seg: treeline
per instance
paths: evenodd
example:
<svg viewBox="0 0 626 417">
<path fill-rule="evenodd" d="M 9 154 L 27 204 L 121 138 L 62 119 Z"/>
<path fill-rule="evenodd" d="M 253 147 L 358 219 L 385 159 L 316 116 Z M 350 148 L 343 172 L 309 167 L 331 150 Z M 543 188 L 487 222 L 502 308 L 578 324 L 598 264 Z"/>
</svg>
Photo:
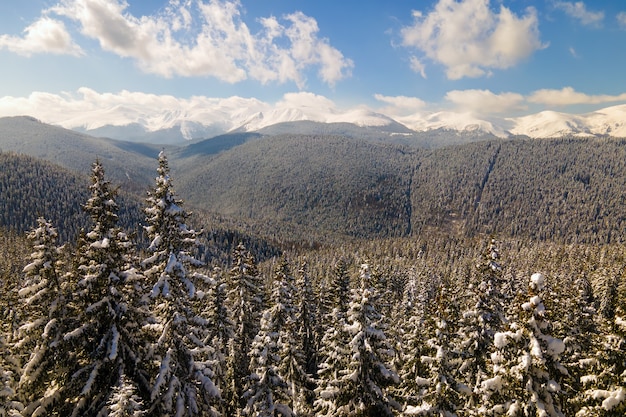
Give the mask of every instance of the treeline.
<svg viewBox="0 0 626 417">
<path fill-rule="evenodd" d="M 30 256 L 21 269 L 12 268 L 13 277 L 3 273 L 0 411 L 0 415 L 155 416 L 382 416 L 405 415 L 459 416 L 622 416 L 626 410 L 626 282 L 622 276 L 625 250 L 620 246 L 529 245 L 519 241 L 505 245 L 508 259 L 501 259 L 501 245 L 494 240 L 468 246 L 466 239 L 427 235 L 419 240 L 370 241 L 355 250 L 353 244 L 307 251 L 259 264 L 244 244 L 236 244 L 228 263 L 213 262 L 210 267 L 199 259 L 204 252 L 196 232 L 187 225 L 191 217 L 173 191 L 167 158 L 161 153 L 156 181 L 143 208 L 147 244 L 138 246 L 119 225 L 117 195 L 99 162 L 94 163 L 84 211 L 91 220 L 74 247 L 59 246 L 57 229 L 42 217 L 28 236 L 31 245 Z"/>
</svg>

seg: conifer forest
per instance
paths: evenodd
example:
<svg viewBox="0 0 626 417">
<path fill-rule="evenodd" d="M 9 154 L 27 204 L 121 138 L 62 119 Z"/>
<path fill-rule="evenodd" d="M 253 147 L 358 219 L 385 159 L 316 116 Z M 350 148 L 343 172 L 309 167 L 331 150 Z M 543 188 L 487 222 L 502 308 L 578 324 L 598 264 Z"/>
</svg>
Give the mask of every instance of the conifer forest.
<svg viewBox="0 0 626 417">
<path fill-rule="evenodd" d="M 84 214 L 86 224 L 71 237 L 44 212 L 37 213 L 37 224 L 25 234 L 2 228 L 0 237 L 4 255 L 1 265 L 0 416 L 86 416 L 101 417 L 176 416 L 333 417 L 416 416 L 514 416 L 535 417 L 626 416 L 626 281 L 623 277 L 626 249 L 614 239 L 600 244 L 481 234 L 465 236 L 422 225 L 419 234 L 368 239 L 348 238 L 328 244 L 300 238 L 291 242 L 256 239 L 211 229 L 211 221 L 191 212 L 175 188 L 177 172 L 171 172 L 165 151 L 155 161 L 156 178 L 141 206 L 135 206 L 107 176 L 106 162 L 94 161 L 83 193 L 82 212 L 72 222 L 77 225 Z M 453 216 L 441 220 L 453 230 L 456 224 Z M 514 225 L 532 235 L 533 224 Z M 135 217 L 142 226 L 134 230 L 128 227 Z M 581 189 L 590 178 L 574 179 Z M 483 204 L 477 197 L 469 205 Z M 420 208 L 427 213 L 427 201 Z"/>
</svg>

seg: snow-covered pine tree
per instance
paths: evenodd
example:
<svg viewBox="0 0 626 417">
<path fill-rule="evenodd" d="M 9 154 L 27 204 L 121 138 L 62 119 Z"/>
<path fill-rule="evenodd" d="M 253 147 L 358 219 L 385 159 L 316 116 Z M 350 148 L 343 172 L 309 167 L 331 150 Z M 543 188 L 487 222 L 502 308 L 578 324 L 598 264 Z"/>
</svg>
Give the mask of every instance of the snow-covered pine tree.
<svg viewBox="0 0 626 417">
<path fill-rule="evenodd" d="M 536 273 L 531 276 L 529 287 L 528 301 L 522 302 L 518 322 L 511 322 L 509 330 L 497 333 L 494 337 L 494 343 L 498 351 L 492 355 L 496 374 L 493 378 L 483 381 L 483 391 L 491 393 L 484 405 L 487 415 L 496 414 L 505 414 L 509 416 L 528 416 L 563 417 L 561 396 L 562 390 L 560 382 L 568 373 L 566 369 L 560 362 L 560 357 L 566 348 L 563 341 L 550 335 L 551 324 L 547 319 L 542 297 L 546 284 L 544 274 Z"/>
<path fill-rule="evenodd" d="M 282 297 L 278 300 L 287 314 L 287 318 L 279 331 L 279 347 L 280 363 L 278 371 L 288 385 L 291 397 L 289 403 L 290 408 L 299 416 L 304 416 L 310 414 L 314 395 L 313 390 L 315 383 L 311 375 L 307 371 L 307 358 L 315 362 L 316 351 L 314 347 L 313 320 L 312 310 L 314 303 L 310 282 L 306 268 L 306 264 L 302 264 L 298 272 L 298 286 L 292 275 L 288 264 L 283 261 L 278 265 L 277 274 L 285 282 Z"/>
<path fill-rule="evenodd" d="M 118 206 L 115 200 L 116 192 L 105 178 L 104 169 L 100 161 L 93 163 L 90 188 L 91 196 L 83 207 L 93 222 L 91 229 L 85 234 L 83 243 L 77 249 L 77 268 L 76 275 L 77 281 L 74 296 L 69 305 L 71 320 L 67 320 L 66 332 L 63 339 L 67 346 L 63 352 L 69 352 L 74 367 L 62 383 L 65 391 L 63 404 L 59 404 L 61 413 L 74 416 L 97 416 L 106 414 L 111 391 L 121 380 L 122 375 L 127 373 L 134 381 L 145 382 L 138 370 L 140 345 L 139 331 L 145 317 L 137 301 L 139 296 L 138 288 L 141 277 L 132 265 L 132 243 L 118 225 Z"/>
<path fill-rule="evenodd" d="M 201 301 L 205 302 L 205 308 L 202 315 L 206 322 L 210 324 L 204 342 L 208 349 L 208 359 L 214 374 L 213 381 L 221 394 L 221 399 L 219 406 L 222 415 L 227 416 L 236 415 L 237 408 L 233 406 L 236 402 L 231 379 L 233 371 L 230 356 L 230 348 L 234 334 L 234 324 L 231 317 L 231 312 L 227 302 L 227 285 L 224 280 L 223 271 L 215 266 L 212 276 L 214 283 L 210 288 L 208 297 Z"/>
<path fill-rule="evenodd" d="M 591 284 L 585 274 L 581 273 L 572 283 L 563 279 L 564 295 L 569 300 L 563 304 L 559 315 L 562 315 L 562 321 L 568 324 L 564 341 L 566 349 L 563 355 L 563 363 L 568 370 L 569 375 L 566 384 L 562 384 L 565 391 L 564 396 L 567 400 L 562 411 L 568 416 L 576 414 L 588 400 L 584 391 L 597 381 L 596 376 L 602 371 L 598 369 L 601 363 L 598 359 L 603 353 L 599 351 L 602 338 L 596 323 L 597 313 Z"/>
<path fill-rule="evenodd" d="M 419 291 L 419 277 L 415 269 L 411 269 L 408 274 L 407 281 L 404 288 L 402 301 L 395 311 L 395 321 L 399 329 L 400 337 L 396 345 L 396 362 L 400 383 L 393 390 L 394 396 L 403 403 L 404 407 L 411 406 L 416 407 L 420 402 L 420 393 L 424 386 L 431 382 L 421 376 L 426 373 L 425 368 L 420 359 L 425 353 L 425 326 L 423 314 L 418 314 L 417 304 L 420 296 Z"/>
<path fill-rule="evenodd" d="M 62 271 L 62 249 L 57 246 L 58 233 L 50 222 L 40 217 L 37 221 L 39 225 L 27 235 L 32 244 L 33 251 L 30 256 L 30 261 L 24 268 L 25 277 L 18 293 L 22 307 L 23 323 L 18 330 L 18 339 L 13 346 L 22 358 L 22 372 L 19 380 L 18 395 L 25 406 L 24 415 L 44 415 L 53 402 L 59 400 L 63 388 L 58 380 L 62 374 L 67 372 L 67 355 L 63 353 L 61 343 L 64 333 L 68 287 L 67 282 Z"/>
<path fill-rule="evenodd" d="M 295 380 L 287 381 L 281 373 L 281 369 L 289 376 L 294 378 L 293 357 L 282 358 L 281 354 L 285 353 L 292 354 L 290 344 L 298 345 L 292 337 L 295 331 L 293 298 L 294 288 L 294 279 L 289 270 L 287 262 L 283 259 L 279 263 L 274 278 L 272 296 L 272 306 L 263 312 L 260 325 L 260 329 L 253 342 L 250 353 L 250 367 L 252 371 L 249 377 L 249 385 L 244 395 L 247 403 L 244 409 L 244 414 L 257 417 L 271 417 L 275 416 L 290 417 L 295 416 L 292 406 L 294 399 L 291 388 L 295 386 Z"/>
<path fill-rule="evenodd" d="M 483 253 L 480 261 L 477 265 L 478 281 L 476 285 L 470 285 L 468 291 L 469 305 L 460 317 L 458 344 L 456 349 L 460 353 L 462 361 L 459 371 L 462 382 L 466 384 L 472 392 L 467 398 L 464 408 L 466 415 L 476 415 L 482 412 L 479 408 L 483 398 L 482 382 L 494 376 L 491 355 L 495 350 L 493 342 L 494 335 L 503 330 L 506 320 L 504 314 L 504 297 L 501 290 L 503 283 L 499 252 L 495 239 L 490 239 L 489 245 Z"/>
<path fill-rule="evenodd" d="M 295 294 L 297 335 L 299 344 L 298 349 L 301 353 L 302 357 L 300 362 L 302 367 L 301 380 L 305 403 L 300 407 L 294 407 L 294 409 L 300 416 L 312 411 L 314 398 L 315 378 L 318 366 L 318 347 L 316 327 L 318 321 L 317 302 L 314 292 L 310 274 L 309 274 L 307 262 L 305 260 L 301 265 L 298 271 Z"/>
<path fill-rule="evenodd" d="M 460 363 L 457 352 L 453 350 L 454 343 L 453 339 L 456 333 L 456 320 L 458 320 L 458 306 L 455 301 L 457 294 L 453 294 L 451 284 L 442 279 L 432 304 L 428 307 L 423 328 L 425 343 L 420 349 L 417 341 L 413 342 L 419 349 L 413 354 L 420 355 L 419 360 L 422 364 L 414 364 L 415 368 L 424 371 L 422 375 L 413 376 L 414 381 L 412 381 L 418 390 L 416 394 L 419 402 L 417 406 L 407 406 L 404 411 L 404 415 L 438 416 L 455 417 L 457 410 L 462 403 L 462 395 L 467 395 L 471 391 L 464 384 L 457 382 L 457 373 Z M 417 339 L 418 335 L 412 338 Z"/>
<path fill-rule="evenodd" d="M 228 298 L 234 324 L 234 333 L 231 350 L 234 355 L 231 359 L 235 398 L 239 400 L 239 404 L 230 406 L 237 408 L 242 408 L 246 406 L 243 396 L 247 379 L 251 372 L 249 353 L 254 339 L 259 329 L 260 315 L 263 309 L 264 299 L 264 287 L 262 278 L 258 271 L 253 257 L 241 242 L 235 249 L 233 255 L 233 264 L 228 277 Z"/>
<path fill-rule="evenodd" d="M 19 372 L 19 364 L 10 350 L 8 345 L 5 340 L 4 335 L 0 333 L 0 417 L 14 417 L 21 416 L 20 412 L 23 410 L 23 404 L 16 399 L 15 390 L 16 384 L 16 377 Z"/>
<path fill-rule="evenodd" d="M 325 416 L 393 416 L 394 410 L 400 407 L 388 393 L 389 387 L 399 382 L 398 376 L 390 363 L 393 357 L 393 352 L 383 331 L 377 327 L 382 318 L 375 306 L 377 295 L 372 283 L 369 264 L 363 264 L 360 271 L 361 285 L 359 289 L 352 290 L 350 300 L 350 306 L 347 316 L 347 324 L 345 329 L 350 336 L 349 349 L 349 359 L 346 369 L 340 372 L 339 381 L 330 383 L 330 388 L 323 389 L 320 393 L 321 397 L 331 402 L 332 406 L 327 408 Z"/>
<path fill-rule="evenodd" d="M 348 366 L 350 355 L 349 345 L 350 336 L 346 329 L 346 320 L 349 302 L 350 288 L 350 278 L 345 261 L 341 260 L 336 263 L 328 290 L 321 294 L 321 304 L 328 313 L 320 321 L 323 325 L 323 333 L 318 354 L 319 359 L 316 397 L 314 406 L 317 416 L 337 416 L 337 404 L 334 399 L 342 384 L 341 379 L 342 373 Z"/>
<path fill-rule="evenodd" d="M 207 324 L 193 308 L 193 301 L 196 296 L 196 284 L 200 281 L 204 282 L 210 280 L 207 276 L 190 270 L 203 264 L 192 256 L 198 233 L 185 225 L 190 214 L 182 207 L 183 202 L 174 195 L 167 157 L 162 151 L 158 158 L 159 165 L 155 188 L 148 193 L 146 212 L 146 231 L 150 240 L 149 248 L 150 256 L 141 262 L 144 272 L 151 285 L 150 297 L 152 314 L 155 321 L 153 328 L 157 330 L 157 339 L 146 359 L 159 365 L 152 385 L 149 403 L 145 405 L 149 413 L 158 415 L 193 416 L 209 416 L 218 414 L 215 406 L 221 395 L 212 380 L 214 375 L 206 356 L 206 347 L 204 343 L 207 333 Z"/>
<path fill-rule="evenodd" d="M 121 382 L 113 388 L 111 396 L 108 403 L 109 409 L 108 417 L 140 417 L 145 415 L 146 413 L 143 409 L 143 404 L 141 399 L 136 392 L 136 386 L 122 374 Z"/>
<path fill-rule="evenodd" d="M 622 270 L 615 274 L 611 274 L 604 271 L 605 278 L 600 293 L 600 313 L 595 316 L 596 324 L 600 330 L 600 334 L 595 340 L 594 348 L 588 354 L 588 358 L 582 360 L 586 374 L 580 377 L 581 387 L 579 394 L 583 407 L 576 413 L 577 417 L 616 416 L 623 416 L 626 412 L 626 306 L 624 302 L 626 298 L 626 283 L 623 279 Z"/>
</svg>

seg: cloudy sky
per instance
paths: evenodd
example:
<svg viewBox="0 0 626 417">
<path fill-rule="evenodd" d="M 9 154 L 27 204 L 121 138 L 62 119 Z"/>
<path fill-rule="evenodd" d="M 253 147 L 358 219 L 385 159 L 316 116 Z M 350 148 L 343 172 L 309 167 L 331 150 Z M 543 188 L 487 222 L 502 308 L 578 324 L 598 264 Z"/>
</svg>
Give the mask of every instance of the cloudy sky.
<svg viewBox="0 0 626 417">
<path fill-rule="evenodd" d="M 29 114 L 48 122 L 71 126 L 88 123 L 89 116 L 109 117 L 112 124 L 121 112 L 140 114 L 161 109 L 187 109 L 194 107 L 229 108 L 232 113 L 239 106 L 323 106 L 340 109 L 365 108 L 395 116 L 444 110 L 470 113 L 484 117 L 520 116 L 548 109 L 577 114 L 626 102 L 626 2 L 610 0 L 580 1 L 550 0 L 421 0 L 417 1 L 295 0 L 30 0 L 0 1 L 0 116 Z"/>
</svg>

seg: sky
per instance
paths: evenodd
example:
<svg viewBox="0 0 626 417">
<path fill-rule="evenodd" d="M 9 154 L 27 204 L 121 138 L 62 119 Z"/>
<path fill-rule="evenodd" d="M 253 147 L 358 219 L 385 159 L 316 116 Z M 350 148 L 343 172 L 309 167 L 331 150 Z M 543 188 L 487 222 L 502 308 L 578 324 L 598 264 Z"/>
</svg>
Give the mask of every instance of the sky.
<svg viewBox="0 0 626 417">
<path fill-rule="evenodd" d="M 123 108 L 140 118 L 151 112 L 206 106 L 213 108 L 233 106 L 325 106 L 336 109 L 364 108 L 394 116 L 444 111 L 470 113 L 482 117 L 515 117 L 547 110 L 580 113 L 626 103 L 626 2 L 612 0 L 576 1 L 554 0 L 398 0 L 388 1 L 340 0 L 31 0 L 0 2 L 0 116 L 27 115 L 72 128 L 108 111 L 111 124 Z"/>
</svg>

